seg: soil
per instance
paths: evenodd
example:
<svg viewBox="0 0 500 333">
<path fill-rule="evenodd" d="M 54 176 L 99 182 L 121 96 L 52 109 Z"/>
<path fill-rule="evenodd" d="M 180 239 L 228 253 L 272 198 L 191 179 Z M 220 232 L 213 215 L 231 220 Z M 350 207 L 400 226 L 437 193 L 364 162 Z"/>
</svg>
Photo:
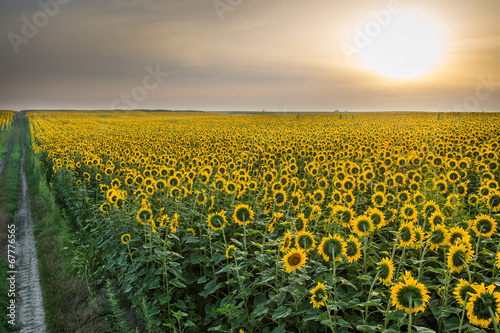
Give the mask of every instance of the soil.
<svg viewBox="0 0 500 333">
<path fill-rule="evenodd" d="M 14 220 L 16 227 L 16 287 L 18 295 L 16 324 L 21 326 L 20 333 L 24 333 L 33 332 L 42 333 L 46 332 L 45 313 L 43 306 L 43 300 L 38 267 L 38 262 L 34 236 L 34 223 L 31 215 L 29 195 L 25 169 L 26 152 L 25 145 L 25 136 L 26 126 L 22 123 L 22 119 L 18 119 L 18 126 L 22 126 L 21 142 L 22 152 L 20 163 L 20 185 L 18 206 L 18 210 L 15 215 Z"/>
</svg>

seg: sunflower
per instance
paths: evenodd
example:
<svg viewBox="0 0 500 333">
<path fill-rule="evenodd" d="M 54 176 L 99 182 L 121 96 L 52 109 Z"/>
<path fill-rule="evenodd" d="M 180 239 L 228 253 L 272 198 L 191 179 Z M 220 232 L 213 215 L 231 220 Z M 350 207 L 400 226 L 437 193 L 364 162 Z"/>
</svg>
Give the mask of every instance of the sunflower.
<svg viewBox="0 0 500 333">
<path fill-rule="evenodd" d="M 439 205 L 435 202 L 431 200 L 425 203 L 423 209 L 425 217 L 430 217 L 433 213 L 441 211 L 440 210 Z"/>
<path fill-rule="evenodd" d="M 179 214 L 175 213 L 171 221 L 170 222 L 170 230 L 173 234 L 174 233 L 177 231 L 178 225 L 178 215 Z"/>
<path fill-rule="evenodd" d="M 386 221 L 386 223 L 389 223 L 394 221 L 397 215 L 397 210 L 393 208 L 391 209 L 387 209 L 389 210 L 384 211 L 384 217 Z"/>
<path fill-rule="evenodd" d="M 452 170 L 447 173 L 446 177 L 450 183 L 454 183 L 460 180 L 460 176 L 458 172 L 454 170 Z"/>
<path fill-rule="evenodd" d="M 468 198 L 468 203 L 473 206 L 476 206 L 479 202 L 479 197 L 475 194 L 471 194 Z"/>
<path fill-rule="evenodd" d="M 444 225 L 436 225 L 434 226 L 433 226 L 429 236 L 429 242 L 430 248 L 431 250 L 435 250 L 439 248 L 440 246 L 444 246 L 449 245 L 449 239 L 450 237 L 449 232 Z"/>
<path fill-rule="evenodd" d="M 305 231 L 307 227 L 308 220 L 303 213 L 301 213 L 295 218 L 294 222 L 294 226 L 295 230 L 297 233 L 303 231 Z"/>
<path fill-rule="evenodd" d="M 231 194 L 232 194 L 237 190 L 237 186 L 236 186 L 235 182 L 231 181 L 228 181 L 226 184 L 225 189 L 226 193 Z"/>
<path fill-rule="evenodd" d="M 343 194 L 343 202 L 349 207 L 353 206 L 356 200 L 354 195 L 352 191 L 352 190 L 348 191 Z"/>
<path fill-rule="evenodd" d="M 180 181 L 178 177 L 174 176 L 173 176 L 169 178 L 167 184 L 168 182 L 169 187 L 178 187 L 180 185 Z M 136 177 L 136 181 L 137 183 L 137 179 Z M 142 184 L 142 181 L 141 182 Z"/>
<path fill-rule="evenodd" d="M 475 232 L 476 236 L 489 237 L 495 232 L 497 228 L 497 224 L 496 221 L 491 217 L 483 214 L 476 217 L 472 224 L 472 230 Z"/>
<path fill-rule="evenodd" d="M 419 226 L 414 226 L 413 229 L 413 231 L 415 235 L 415 240 L 411 247 L 414 249 L 418 249 L 422 247 L 426 239 L 426 235 L 422 228 Z"/>
<path fill-rule="evenodd" d="M 332 210 L 331 214 L 335 216 L 338 222 L 339 220 L 341 224 L 344 228 L 348 228 L 351 226 L 351 222 L 355 216 L 355 211 L 351 208 L 339 205 L 337 205 L 332 208 Z"/>
<path fill-rule="evenodd" d="M 384 285 L 389 286 L 393 278 L 394 272 L 394 265 L 392 261 L 387 257 L 384 257 L 378 264 L 377 270 L 379 271 L 379 281 L 383 283 Z"/>
<path fill-rule="evenodd" d="M 459 241 L 457 245 L 452 245 L 448 251 L 447 262 L 451 272 L 454 273 L 454 272 L 459 273 L 465 268 L 467 264 L 471 262 L 472 258 L 473 252 L 470 248 L 468 248 L 466 244 Z"/>
<path fill-rule="evenodd" d="M 372 221 L 374 226 L 378 229 L 382 228 L 383 227 L 387 224 L 384 213 L 377 208 L 371 207 L 366 211 L 365 215 L 369 217 Z"/>
<path fill-rule="evenodd" d="M 373 220 L 369 217 L 364 215 L 356 218 L 351 222 L 351 227 L 354 233 L 355 233 L 360 237 L 364 236 L 373 231 L 374 229 Z"/>
<path fill-rule="evenodd" d="M 111 206 L 108 202 L 104 202 L 104 203 L 100 205 L 100 208 L 101 212 L 105 213 L 109 212 L 110 208 L 111 210 Z"/>
<path fill-rule="evenodd" d="M 493 211 L 491 212 L 496 212 L 500 210 L 500 192 L 497 190 L 493 191 L 492 191 L 487 198 L 487 207 L 491 209 Z"/>
<path fill-rule="evenodd" d="M 432 226 L 442 225 L 444 224 L 445 216 L 439 211 L 435 211 L 429 218 L 429 222 L 430 222 Z"/>
<path fill-rule="evenodd" d="M 322 241 L 318 247 L 318 254 L 322 255 L 325 261 L 329 261 L 335 253 L 335 261 L 339 261 L 343 258 L 341 256 L 346 256 L 346 243 L 344 239 L 339 235 L 335 233 L 332 237 L 331 233 L 328 237 L 322 237 Z"/>
<path fill-rule="evenodd" d="M 470 297 L 469 293 L 474 293 L 476 288 L 478 287 L 477 283 L 471 284 L 466 280 L 461 278 L 460 278 L 458 283 L 453 292 L 455 298 L 458 304 L 462 306 L 464 305 L 467 299 L 467 297 Z"/>
<path fill-rule="evenodd" d="M 414 191 L 412 195 L 412 199 L 414 204 L 419 205 L 423 204 L 425 200 L 425 196 L 419 191 Z"/>
<path fill-rule="evenodd" d="M 226 226 L 227 222 L 227 220 L 225 216 L 226 213 L 227 212 L 223 210 L 217 213 L 213 213 L 208 215 L 207 220 L 208 226 L 213 230 L 221 230 Z"/>
<path fill-rule="evenodd" d="M 196 202 L 200 205 L 202 205 L 206 202 L 207 198 L 206 193 L 205 195 L 205 190 L 201 190 L 203 191 L 196 191 Z"/>
<path fill-rule="evenodd" d="M 236 253 L 237 247 L 233 245 L 229 245 L 226 250 L 226 258 L 229 259 L 233 258 Z"/>
<path fill-rule="evenodd" d="M 286 203 L 287 197 L 286 192 L 282 190 L 276 190 L 278 191 L 274 191 L 273 198 L 275 203 L 277 207 L 281 207 Z"/>
<path fill-rule="evenodd" d="M 131 237 L 130 234 L 123 234 L 121 237 L 121 242 L 126 245 L 127 244 L 129 243 Z"/>
<path fill-rule="evenodd" d="M 496 268 L 500 270 L 500 253 L 499 251 L 496 255 L 496 260 L 495 262 Z"/>
<path fill-rule="evenodd" d="M 307 257 L 303 249 L 298 249 L 294 248 L 290 250 L 289 250 L 285 256 L 282 259 L 286 268 L 287 273 L 293 272 L 297 269 L 299 269 L 304 265 L 307 260 Z"/>
<path fill-rule="evenodd" d="M 411 199 L 411 196 L 409 192 L 405 190 L 398 193 L 397 197 L 399 202 L 403 204 L 407 204 Z"/>
<path fill-rule="evenodd" d="M 266 199 L 265 204 L 263 209 L 263 213 L 265 214 L 269 214 L 271 211 L 273 207 L 273 203 L 272 199 Z"/>
<path fill-rule="evenodd" d="M 313 305 L 313 308 L 320 308 L 321 306 L 325 306 L 325 301 L 326 301 L 328 297 L 328 293 L 326 292 L 326 288 L 324 283 L 318 282 L 316 286 L 308 292 L 312 294 L 310 303 L 314 304 Z"/>
<path fill-rule="evenodd" d="M 296 247 L 303 250 L 307 253 L 313 250 L 316 246 L 316 242 L 311 232 L 305 231 L 301 231 L 296 234 L 295 243 Z"/>
<path fill-rule="evenodd" d="M 288 252 L 292 242 L 292 234 L 287 230 L 280 244 L 281 246 L 280 251 L 284 253 Z"/>
<path fill-rule="evenodd" d="M 416 239 L 416 236 L 414 231 L 414 227 L 412 222 L 404 222 L 406 223 L 402 223 L 398 231 L 399 236 L 400 244 L 403 247 L 413 246 Z"/>
<path fill-rule="evenodd" d="M 290 199 L 292 208 L 293 208 L 298 211 L 300 203 L 302 199 L 302 194 L 300 190 L 299 190 L 297 191 L 292 192 L 291 197 Z"/>
<path fill-rule="evenodd" d="M 384 207 L 387 201 L 385 194 L 382 192 L 375 192 L 372 196 L 371 200 L 373 205 L 376 207 L 380 208 Z"/>
<path fill-rule="evenodd" d="M 407 271 L 402 276 L 403 281 L 396 283 L 391 289 L 391 300 L 398 310 L 405 310 L 406 314 L 410 312 L 410 300 L 414 303 L 412 307 L 412 313 L 416 313 L 422 311 L 424 311 L 430 299 L 427 288 L 421 283 L 412 277 L 411 272 Z M 414 301 L 419 301 L 420 306 L 414 306 L 418 304 Z"/>
<path fill-rule="evenodd" d="M 348 260 L 349 264 L 357 261 L 361 258 L 361 244 L 358 239 L 358 238 L 353 235 L 350 235 L 348 239 L 346 241 L 346 256 Z"/>
<path fill-rule="evenodd" d="M 268 228 L 268 232 L 273 233 L 281 217 L 283 217 L 284 214 L 282 213 L 274 213 L 270 223 L 269 224 Z"/>
<path fill-rule="evenodd" d="M 500 312 L 500 293 L 495 291 L 495 285 L 490 285 L 486 287 L 483 282 L 475 288 L 475 292 L 471 294 L 466 306 L 468 320 L 474 325 L 485 328 L 489 326 L 492 321 L 491 313 L 494 314 L 497 324 L 500 320 L 499 314 Z"/>
<path fill-rule="evenodd" d="M 142 207 L 138 212 L 136 216 L 137 220 L 143 224 L 146 224 L 152 220 L 153 215 L 151 209 L 150 209 L 146 207 Z"/>
<path fill-rule="evenodd" d="M 323 190 L 319 189 L 315 191 L 314 190 L 312 197 L 313 202 L 317 205 L 321 205 L 323 202 L 325 198 L 325 194 Z"/>
<path fill-rule="evenodd" d="M 241 204 L 236 207 L 234 211 L 233 218 L 235 222 L 243 226 L 249 223 L 254 217 L 254 213 L 250 207 L 245 204 Z"/>
<path fill-rule="evenodd" d="M 407 203 L 401 208 L 401 214 L 403 217 L 404 218 L 409 221 L 416 222 L 416 221 L 418 217 L 418 213 L 416 208 L 414 205 Z"/>
<path fill-rule="evenodd" d="M 157 222 L 158 222 L 160 227 L 162 227 L 166 226 L 169 222 L 170 216 L 169 218 L 168 214 L 163 215 L 162 212 L 159 219 Z"/>
<path fill-rule="evenodd" d="M 470 236 L 469 234 L 466 230 L 459 226 L 454 226 L 449 230 L 450 238 L 450 242 L 452 245 L 456 245 L 456 243 L 460 241 L 466 243 L 470 241 Z"/>
</svg>

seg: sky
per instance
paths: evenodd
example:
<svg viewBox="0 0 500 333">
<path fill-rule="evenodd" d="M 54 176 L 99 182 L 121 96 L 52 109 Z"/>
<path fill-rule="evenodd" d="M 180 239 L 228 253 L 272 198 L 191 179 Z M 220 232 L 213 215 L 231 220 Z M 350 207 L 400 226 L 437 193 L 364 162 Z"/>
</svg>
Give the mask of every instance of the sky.
<svg viewBox="0 0 500 333">
<path fill-rule="evenodd" d="M 500 110 L 500 0 L 359 0 L 353 1 L 325 0 L 106 0 L 1 0 L 0 8 L 0 109 L 159 109 L 225 111 L 465 111 L 477 112 Z"/>
</svg>

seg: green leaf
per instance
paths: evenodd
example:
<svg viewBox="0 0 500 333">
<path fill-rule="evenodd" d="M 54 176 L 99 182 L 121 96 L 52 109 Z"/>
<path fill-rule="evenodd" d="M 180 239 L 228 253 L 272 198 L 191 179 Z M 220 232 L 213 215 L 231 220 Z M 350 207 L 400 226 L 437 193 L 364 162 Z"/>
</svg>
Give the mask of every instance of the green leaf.
<svg viewBox="0 0 500 333">
<path fill-rule="evenodd" d="M 415 327 L 417 333 L 435 333 L 437 332 L 433 330 L 426 327 L 418 326 L 414 326 L 414 329 Z"/>
<path fill-rule="evenodd" d="M 171 281 L 170 281 L 175 287 L 180 288 L 186 288 L 187 286 L 181 282 L 180 283 L 179 279 L 176 278 Z"/>
<path fill-rule="evenodd" d="M 382 300 L 380 299 L 376 299 L 372 300 L 360 303 L 358 305 L 363 307 L 368 306 L 377 306 L 381 304 Z"/>
<path fill-rule="evenodd" d="M 191 320 L 187 320 L 185 324 L 183 325 L 186 327 L 196 327 L 197 325 L 193 322 Z"/>
<path fill-rule="evenodd" d="M 166 305 L 164 304 L 168 303 L 168 299 L 167 295 L 163 294 L 161 294 L 157 296 L 157 298 L 161 305 Z"/>
<path fill-rule="evenodd" d="M 419 307 L 423 305 L 423 300 L 421 299 L 416 299 L 412 302 L 414 303 L 414 307 Z"/>
<path fill-rule="evenodd" d="M 286 306 L 282 305 L 273 312 L 272 319 L 274 321 L 281 318 L 285 318 L 292 314 L 292 309 Z"/>
<path fill-rule="evenodd" d="M 362 332 L 366 332 L 375 333 L 378 331 L 378 327 L 377 326 L 365 325 L 358 325 L 357 324 L 356 329 Z"/>
<path fill-rule="evenodd" d="M 285 328 L 286 324 L 282 324 L 280 325 L 274 329 L 271 333 L 285 333 Z"/>
<path fill-rule="evenodd" d="M 205 285 L 204 290 L 205 291 L 198 293 L 205 298 L 209 295 L 213 293 L 220 288 L 222 284 L 220 283 L 218 283 L 218 285 L 216 280 L 212 280 L 207 284 Z"/>
<path fill-rule="evenodd" d="M 404 310 L 397 310 L 395 311 L 389 312 L 385 319 L 388 320 L 400 320 L 404 318 L 405 318 L 405 314 Z"/>
<path fill-rule="evenodd" d="M 431 310 L 435 319 L 438 320 L 442 317 L 442 311 L 441 307 L 435 306 L 437 307 L 431 307 Z"/>
<path fill-rule="evenodd" d="M 444 327 L 445 332 L 450 332 L 456 330 L 458 330 L 460 327 L 460 322 L 458 318 L 456 317 L 451 317 L 446 320 Z"/>
<path fill-rule="evenodd" d="M 265 303 L 262 303 L 257 306 L 256 306 L 254 311 L 252 312 L 251 317 L 252 319 L 256 319 L 261 316 L 265 315 L 269 310 L 269 307 L 265 306 Z"/>
</svg>

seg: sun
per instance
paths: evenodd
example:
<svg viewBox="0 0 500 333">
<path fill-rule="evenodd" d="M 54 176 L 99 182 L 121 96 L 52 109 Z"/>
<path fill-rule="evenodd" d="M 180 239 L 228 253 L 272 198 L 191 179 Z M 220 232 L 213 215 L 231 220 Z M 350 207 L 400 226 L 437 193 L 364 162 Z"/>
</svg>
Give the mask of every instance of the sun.
<svg viewBox="0 0 500 333">
<path fill-rule="evenodd" d="M 443 57 L 444 45 L 443 35 L 441 26 L 434 20 L 420 13 L 403 10 L 403 12 L 394 15 L 389 23 L 385 27 L 381 27 L 379 34 L 371 38 L 370 43 L 360 54 L 360 59 L 362 66 L 386 77 L 402 80 L 418 78 L 430 73 L 436 69 L 437 65 L 441 62 Z"/>
</svg>

